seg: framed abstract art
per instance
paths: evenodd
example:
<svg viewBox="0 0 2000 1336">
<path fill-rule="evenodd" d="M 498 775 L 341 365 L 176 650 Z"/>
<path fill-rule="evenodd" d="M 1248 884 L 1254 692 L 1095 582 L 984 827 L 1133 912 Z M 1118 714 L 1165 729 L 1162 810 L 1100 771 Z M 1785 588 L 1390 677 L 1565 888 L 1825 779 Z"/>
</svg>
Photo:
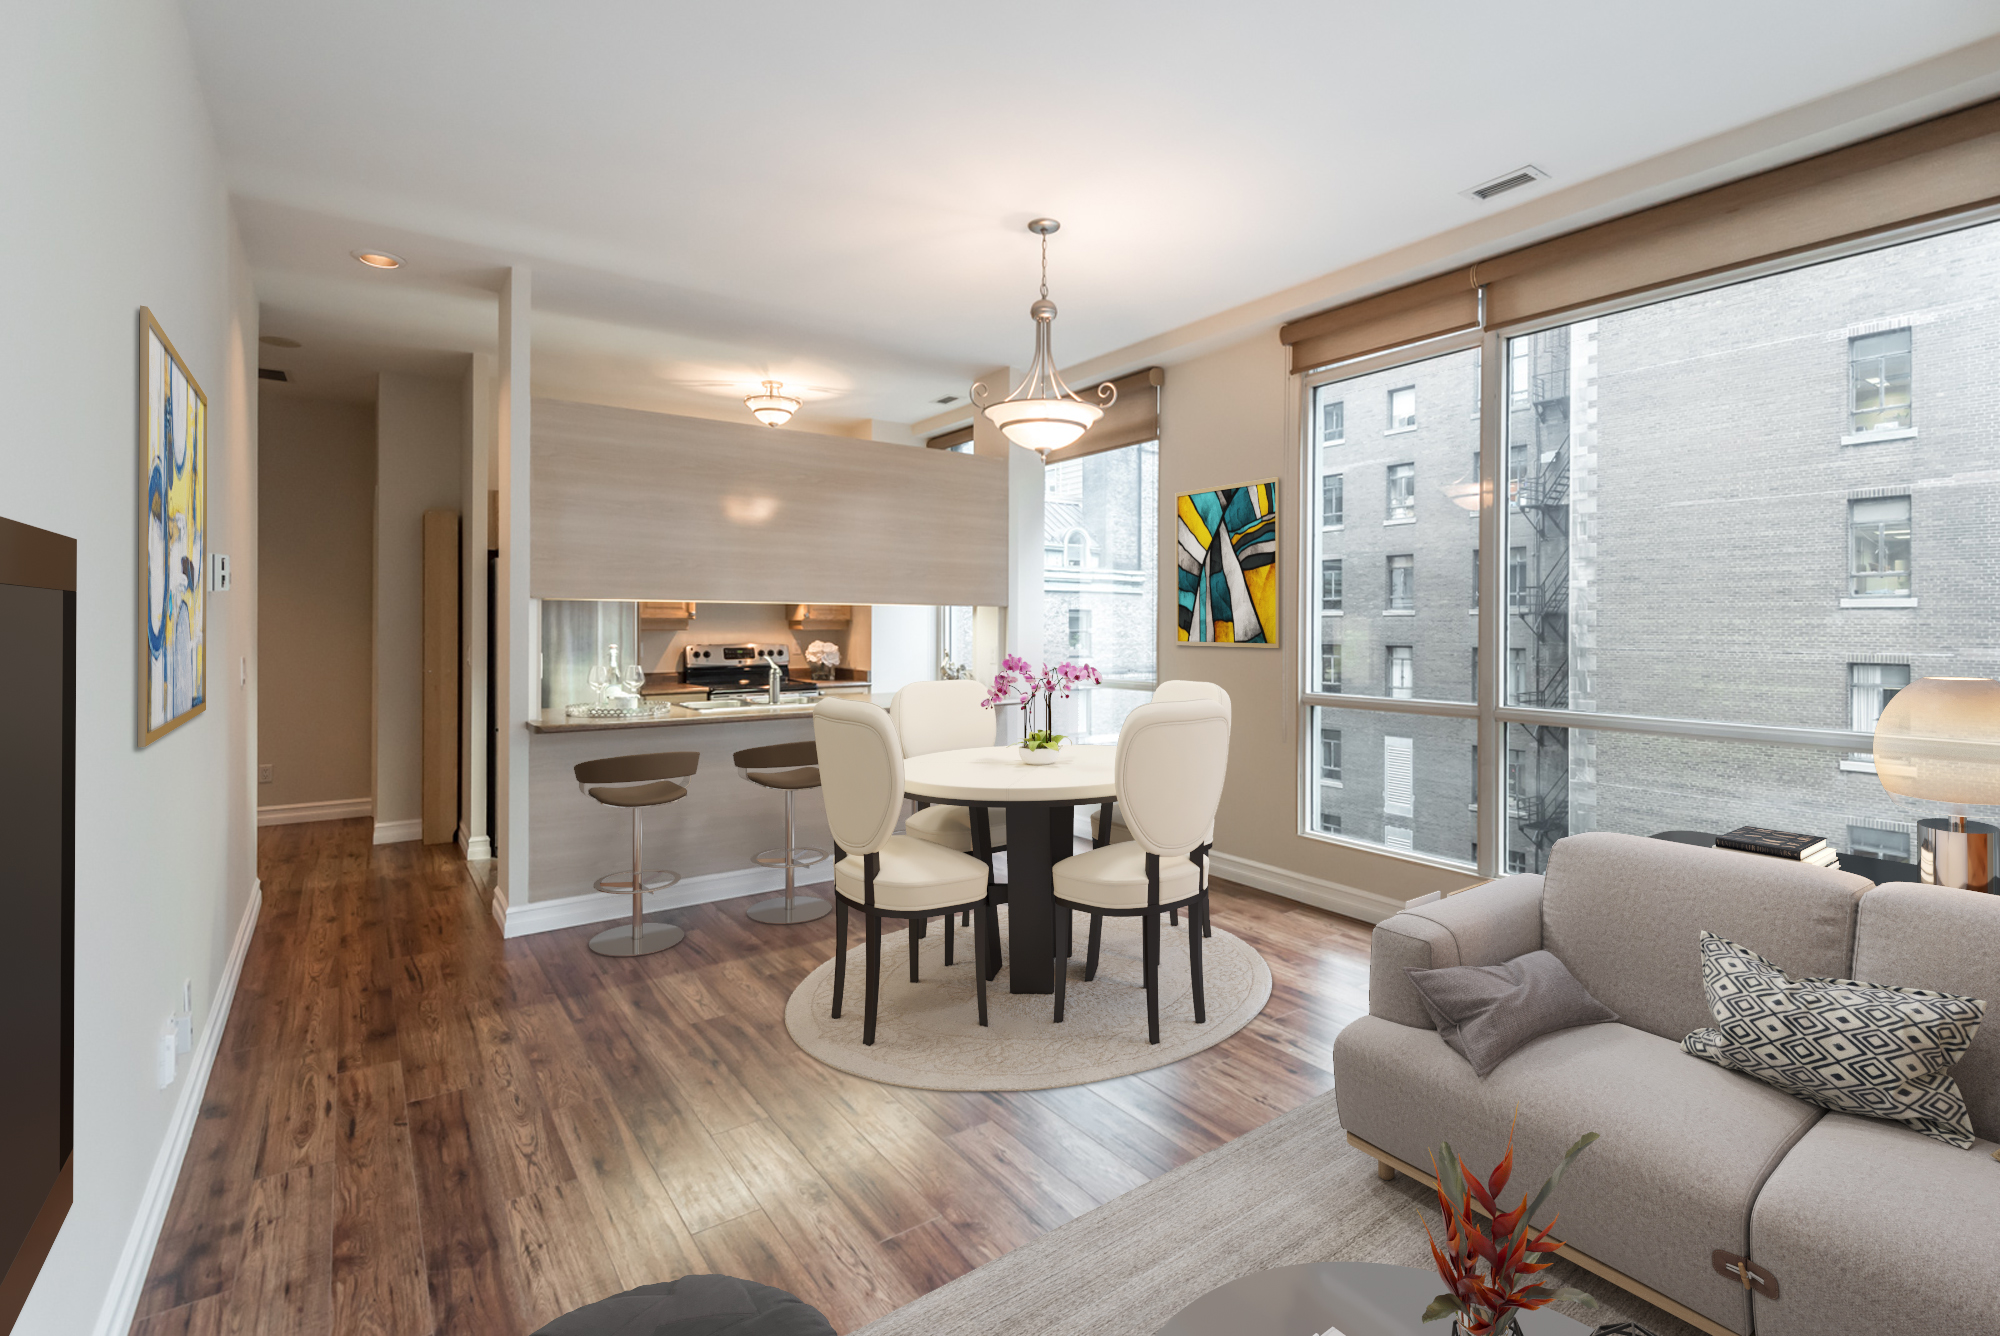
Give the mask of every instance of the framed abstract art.
<svg viewBox="0 0 2000 1336">
<path fill-rule="evenodd" d="M 142 530 L 140 585 L 142 616 L 139 736 L 144 747 L 205 710 L 206 468 L 206 399 L 151 310 L 140 308 L 140 411 Z"/>
<path fill-rule="evenodd" d="M 1267 480 L 1180 495 L 1177 500 L 1177 640 L 1184 643 L 1277 646 L 1279 639 L 1277 481 Z"/>
</svg>

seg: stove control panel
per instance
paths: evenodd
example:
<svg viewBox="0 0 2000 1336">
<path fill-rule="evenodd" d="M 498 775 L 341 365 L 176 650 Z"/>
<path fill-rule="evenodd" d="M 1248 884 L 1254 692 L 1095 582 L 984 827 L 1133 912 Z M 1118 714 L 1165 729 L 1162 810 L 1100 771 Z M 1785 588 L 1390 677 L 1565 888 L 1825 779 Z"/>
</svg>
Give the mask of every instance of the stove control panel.
<svg viewBox="0 0 2000 1336">
<path fill-rule="evenodd" d="M 751 644 L 721 645 L 714 644 L 690 645 L 684 650 L 686 666 L 690 668 L 708 667 L 755 668 L 768 658 L 775 658 L 781 666 L 789 666 L 790 645 L 781 644 Z"/>
</svg>

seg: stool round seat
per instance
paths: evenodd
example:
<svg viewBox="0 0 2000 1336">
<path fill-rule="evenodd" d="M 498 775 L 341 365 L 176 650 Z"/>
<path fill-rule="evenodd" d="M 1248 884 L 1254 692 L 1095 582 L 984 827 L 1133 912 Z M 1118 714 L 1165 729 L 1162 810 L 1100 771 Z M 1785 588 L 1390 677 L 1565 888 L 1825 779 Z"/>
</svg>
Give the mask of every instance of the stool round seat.
<svg viewBox="0 0 2000 1336">
<path fill-rule="evenodd" d="M 644 894 L 673 886 L 681 877 L 671 870 L 643 871 L 643 811 L 685 798 L 689 790 L 679 781 L 693 776 L 699 764 L 699 752 L 641 753 L 581 762 L 574 767 L 574 776 L 584 795 L 601 805 L 631 811 L 633 824 L 631 873 L 610 873 L 595 880 L 595 890 L 632 896 L 631 925 L 609 929 L 594 936 L 588 944 L 594 953 L 616 957 L 630 957 L 651 954 L 679 944 L 685 937 L 684 929 L 669 923 L 649 923 L 644 920 Z"/>
<path fill-rule="evenodd" d="M 821 1312 L 788 1292 L 751 1281 L 717 1275 L 687 1275 L 673 1281 L 638 1287 L 579 1308 L 540 1327 L 534 1336 L 690 1336 L 834 1336 L 834 1329 Z"/>
<path fill-rule="evenodd" d="M 826 861 L 827 851 L 795 845 L 795 798 L 797 793 L 822 787 L 815 742 L 808 740 L 742 749 L 731 758 L 746 779 L 764 788 L 782 792 L 785 798 L 785 845 L 757 853 L 752 860 L 763 866 L 785 869 L 784 895 L 753 904 L 745 913 L 753 921 L 774 924 L 798 924 L 822 918 L 833 908 L 829 902 L 813 896 L 798 896 L 796 888 L 796 871 Z"/>
</svg>

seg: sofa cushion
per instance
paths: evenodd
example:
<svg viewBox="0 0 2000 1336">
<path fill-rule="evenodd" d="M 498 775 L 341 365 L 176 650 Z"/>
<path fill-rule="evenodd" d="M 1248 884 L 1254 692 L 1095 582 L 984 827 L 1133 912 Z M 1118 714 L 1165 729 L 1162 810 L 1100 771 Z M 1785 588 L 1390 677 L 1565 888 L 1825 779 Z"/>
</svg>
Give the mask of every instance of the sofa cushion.
<svg viewBox="0 0 2000 1336">
<path fill-rule="evenodd" d="M 1541 948 L 1541 875 L 1519 873 L 1401 911 L 1377 924 L 1372 933 L 1369 991 L 1369 1012 L 1407 1026 L 1429 1029 L 1435 1024 L 1407 974 L 1406 970 L 1497 964 Z"/>
<path fill-rule="evenodd" d="M 1543 947 L 1556 955 L 1587 990 L 1628 1024 L 1674 1041 L 1713 1023 L 1700 982 L 1699 933 L 1705 929 L 1744 944 L 1800 975 L 1844 976 L 1850 972 L 1856 900 L 1871 884 L 1859 876 L 1767 856 L 1711 849 L 1629 835 L 1590 833 L 1563 838 L 1551 849 L 1542 897 Z"/>
<path fill-rule="evenodd" d="M 1852 976 L 1887 985 L 1932 989 L 1985 999 L 1991 1009 L 2000 1005 L 2000 897 L 1911 883 L 1896 883 L 1872 889 L 1861 899 Z M 1986 1024 L 1952 1074 L 1965 1096 L 1975 1134 L 2000 1142 L 2000 1019 Z"/>
<path fill-rule="evenodd" d="M 1705 931 L 1702 935 L 1703 980 L 1717 1027 L 1693 1031 L 1683 1042 L 1686 1051 L 1834 1111 L 1895 1121 L 1958 1149 L 1970 1148 L 1973 1138 L 1966 1102 L 1950 1072 L 1976 1036 L 1986 1011 L 1982 1000 L 1927 990 L 1896 988 L 1848 979 L 1789 980 L 1776 965 L 1744 947 Z"/>
<path fill-rule="evenodd" d="M 2000 1163 L 1993 1162 L 1994 1142 L 1980 1140 L 1971 1153 L 1952 1149 L 1894 1124 L 1829 1113 L 1806 1133 L 1771 1174 L 1756 1202 L 1751 1222 L 1752 1261 L 1776 1276 L 1779 1299 L 1754 1299 L 1757 1336 L 1824 1336 L 1828 1333 L 1968 1333 L 1994 1330 L 2000 1313 L 2000 1244 L 1994 1203 L 2000 1200 Z"/>
<path fill-rule="evenodd" d="M 1431 1016 L 1440 1037 L 1482 1077 L 1527 1042 L 1540 1035 L 1580 1025 L 1617 1021 L 1618 1017 L 1589 995 L 1550 952 L 1536 950 L 1499 965 L 1461 966 L 1407 972 Z"/>
<path fill-rule="evenodd" d="M 1675 1042 L 1614 1022 L 1562 1030 L 1530 1041 L 1482 1080 L 1434 1033 L 1371 1017 L 1355 1020 L 1335 1042 L 1336 1102 L 1341 1122 L 1352 1134 L 1426 1171 L 1441 1141 L 1482 1171 L 1498 1163 L 1515 1119 L 1516 1182 L 1538 1183 L 1580 1134 L 1595 1131 L 1602 1135 L 1570 1168 L 1544 1217 L 1560 1213 L 1556 1234 L 1587 1254 L 1665 1293 L 1736 1332 L 1749 1332 L 1750 1310 L 1742 1287 L 1714 1273 L 1709 1259 L 1716 1248 L 1747 1254 L 1751 1205 L 1770 1170 L 1822 1112 L 1818 1108 L 1686 1055 Z"/>
</svg>

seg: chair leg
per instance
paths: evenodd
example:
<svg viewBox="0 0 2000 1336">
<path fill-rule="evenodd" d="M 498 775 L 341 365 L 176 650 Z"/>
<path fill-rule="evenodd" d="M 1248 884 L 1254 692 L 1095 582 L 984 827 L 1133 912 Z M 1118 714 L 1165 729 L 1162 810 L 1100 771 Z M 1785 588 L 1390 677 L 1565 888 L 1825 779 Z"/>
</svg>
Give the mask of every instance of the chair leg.
<svg viewBox="0 0 2000 1336">
<path fill-rule="evenodd" d="M 943 916 L 944 926 L 944 965 L 948 967 L 954 964 L 954 951 L 955 931 L 958 915 L 954 913 L 948 912 Z"/>
<path fill-rule="evenodd" d="M 912 983 L 919 982 L 919 955 L 920 941 L 927 927 L 927 919 L 909 920 L 909 930 L 907 937 L 909 952 L 909 978 Z"/>
<path fill-rule="evenodd" d="M 1204 885 L 1199 898 L 1199 902 L 1201 921 L 1201 936 L 1206 937 L 1212 937 L 1212 928 L 1210 914 L 1210 901 L 1208 891 Z"/>
<path fill-rule="evenodd" d="M 1087 956 L 1083 979 L 1087 982 L 1094 981 L 1099 965 L 1103 918 L 1100 914 L 1092 913 L 1090 917 L 1087 946 Z"/>
<path fill-rule="evenodd" d="M 976 994 L 979 1026 L 984 1027 L 988 1026 L 987 976 L 983 968 L 979 967 L 978 962 L 985 960 L 988 929 L 986 917 L 983 913 L 975 916 L 973 920 Z"/>
<path fill-rule="evenodd" d="M 1160 920 L 1156 913 L 1147 913 L 1142 916 L 1143 930 L 1143 967 L 1147 1000 L 1149 1043 L 1159 1044 L 1159 990 L 1158 977 L 1160 954 Z"/>
<path fill-rule="evenodd" d="M 1169 910 L 1169 921 L 1172 926 L 1179 927 L 1178 907 L 1177 906 Z"/>
<path fill-rule="evenodd" d="M 996 977 L 1003 963 L 1002 952 L 999 942 L 999 931 L 996 906 L 988 901 L 979 911 L 985 922 L 986 931 L 985 946 L 982 956 L 986 963 L 985 976 L 989 981 Z"/>
<path fill-rule="evenodd" d="M 1057 920 L 1055 926 L 1054 986 L 1053 1021 L 1058 1024 L 1064 1021 L 1068 966 L 1071 949 L 1071 911 L 1060 905 L 1056 905 Z"/>
<path fill-rule="evenodd" d="M 831 1016 L 835 1020 L 841 1017 L 843 1005 L 846 962 L 846 943 L 848 920 L 848 902 L 836 892 L 834 896 L 835 930 L 836 942 L 833 998 Z"/>
<path fill-rule="evenodd" d="M 1195 930 L 1201 911 L 1198 900 L 1190 904 L 1188 939 L 1192 982 L 1192 995 L 1195 1023 L 1205 1023 L 1205 1001 L 1202 956 L 1203 933 Z"/>
<path fill-rule="evenodd" d="M 879 914 L 864 912 L 866 919 L 866 957 L 864 991 L 864 1045 L 871 1047 L 875 1039 L 881 967 L 881 919 Z"/>
</svg>

